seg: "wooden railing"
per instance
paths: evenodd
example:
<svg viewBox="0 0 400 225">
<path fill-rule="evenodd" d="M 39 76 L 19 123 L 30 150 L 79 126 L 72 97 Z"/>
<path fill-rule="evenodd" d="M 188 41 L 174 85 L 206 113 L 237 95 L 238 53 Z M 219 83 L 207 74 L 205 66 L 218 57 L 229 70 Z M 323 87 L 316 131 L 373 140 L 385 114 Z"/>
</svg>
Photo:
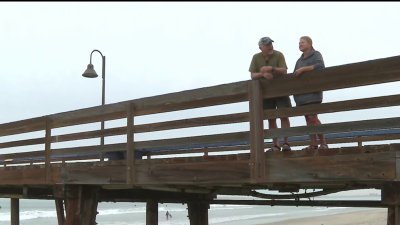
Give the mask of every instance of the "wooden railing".
<svg viewBox="0 0 400 225">
<path fill-rule="evenodd" d="M 290 74 L 271 81 L 263 80 L 250 80 L 132 100 L 34 118 L 0 125 L 0 135 L 4 140 L 0 144 L 2 150 L 13 149 L 13 152 L 0 154 L 0 162 L 3 167 L 34 164 L 44 164 L 50 177 L 50 163 L 72 163 L 78 160 L 94 160 L 101 161 L 103 156 L 111 152 L 124 152 L 127 168 L 131 173 L 129 179 L 133 179 L 135 160 L 150 160 L 156 155 L 167 157 L 176 157 L 176 154 L 187 153 L 187 157 L 195 153 L 208 154 L 212 152 L 216 154 L 228 154 L 233 151 L 242 150 L 250 153 L 251 175 L 256 180 L 263 177 L 261 166 L 264 162 L 264 149 L 270 145 L 268 138 L 289 136 L 292 146 L 305 146 L 308 141 L 308 133 L 326 133 L 329 143 L 347 143 L 354 142 L 360 145 L 364 142 L 383 140 L 395 140 L 400 138 L 400 117 L 385 118 L 385 115 L 377 115 L 375 119 L 332 123 L 314 127 L 300 126 L 270 130 L 264 128 L 263 121 L 269 118 L 302 116 L 308 113 L 316 113 L 321 114 L 397 106 L 400 105 L 400 95 L 398 94 L 340 101 L 274 110 L 262 110 L 262 99 L 318 91 L 339 90 L 339 89 L 399 81 L 400 77 L 400 56 L 325 68 L 324 70 L 310 72 L 300 78 L 293 78 Z M 201 109 L 218 105 L 218 111 L 225 113 L 218 115 L 201 116 L 179 119 L 168 119 L 163 121 L 139 124 L 136 118 L 151 115 L 156 116 L 162 113 Z M 187 129 L 196 129 L 202 128 L 216 134 L 191 135 L 184 137 L 162 138 L 146 140 L 135 140 L 137 135 L 145 133 L 152 134 L 156 132 L 177 131 L 183 132 Z M 126 141 L 99 145 L 65 147 L 55 148 L 53 144 L 74 141 L 83 141 L 104 136 L 109 138 L 125 135 Z M 96 123 L 102 121 L 108 123 L 122 119 L 125 124 L 121 126 L 86 131 L 80 130 L 79 125 Z M 225 112 L 225 107 L 232 104 L 241 104 L 240 112 Z M 55 129 L 72 127 L 79 126 L 72 131 L 58 135 L 53 134 Z M 26 136 L 37 131 L 44 132 L 42 137 L 18 138 L 22 133 Z M 238 124 L 243 131 L 230 132 L 229 125 Z M 25 150 L 28 146 L 40 145 L 45 146 L 41 149 Z M 215 133 L 212 126 L 220 126 L 222 131 Z"/>
</svg>

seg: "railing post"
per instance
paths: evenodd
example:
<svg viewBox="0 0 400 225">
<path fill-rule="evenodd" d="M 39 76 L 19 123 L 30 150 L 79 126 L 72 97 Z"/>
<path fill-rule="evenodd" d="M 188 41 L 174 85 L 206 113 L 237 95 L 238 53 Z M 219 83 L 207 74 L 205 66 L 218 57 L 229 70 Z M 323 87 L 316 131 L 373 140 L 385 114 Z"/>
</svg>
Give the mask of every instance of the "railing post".
<svg viewBox="0 0 400 225">
<path fill-rule="evenodd" d="M 51 149 L 51 129 L 52 123 L 51 119 L 47 118 L 46 120 L 45 141 L 45 161 L 46 179 L 46 183 L 49 183 L 51 180 L 51 165 L 50 161 Z"/>
<path fill-rule="evenodd" d="M 248 85 L 249 97 L 250 136 L 250 170 L 251 178 L 252 182 L 256 182 L 265 179 L 265 170 L 264 147 L 264 129 L 263 104 L 262 89 L 259 80 L 251 80 Z"/>
<path fill-rule="evenodd" d="M 134 166 L 135 158 L 134 137 L 134 108 L 133 104 L 129 104 L 127 110 L 127 136 L 126 161 L 127 183 L 130 184 L 134 183 L 135 179 L 135 164 Z"/>
</svg>

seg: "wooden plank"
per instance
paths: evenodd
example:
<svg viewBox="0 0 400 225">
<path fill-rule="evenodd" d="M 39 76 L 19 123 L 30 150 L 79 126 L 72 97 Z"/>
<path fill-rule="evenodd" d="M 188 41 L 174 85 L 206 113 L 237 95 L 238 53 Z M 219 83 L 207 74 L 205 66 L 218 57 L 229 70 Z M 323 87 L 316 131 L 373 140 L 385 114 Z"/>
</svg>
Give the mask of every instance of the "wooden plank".
<svg viewBox="0 0 400 225">
<path fill-rule="evenodd" d="M 400 95 L 390 95 L 384 96 L 370 98 L 341 101 L 326 103 L 311 105 L 299 106 L 288 108 L 282 108 L 275 110 L 264 110 L 264 119 L 272 118 L 291 117 L 304 115 L 308 113 L 318 113 L 316 114 L 326 113 L 341 112 L 355 110 L 365 109 L 369 109 L 383 107 L 396 106 L 400 105 Z"/>
<path fill-rule="evenodd" d="M 294 78 L 291 74 L 272 80 L 268 80 L 262 79 L 261 82 L 263 89 L 263 96 L 266 98 L 283 96 L 318 91 L 338 89 L 382 83 L 396 81 L 400 81 L 400 66 L 399 64 L 400 56 L 396 56 L 380 59 L 372 60 L 356 63 L 331 67 L 328 67 L 322 70 L 308 72 L 302 75 L 301 78 Z"/>
<path fill-rule="evenodd" d="M 221 115 L 215 116 L 201 117 L 186 119 L 169 121 L 156 123 L 152 123 L 140 125 L 135 126 L 135 133 L 149 132 L 165 130 L 184 128 L 195 127 L 205 126 L 218 125 L 229 124 L 234 123 L 245 122 L 249 121 L 248 113 L 235 113 L 231 114 Z"/>
<path fill-rule="evenodd" d="M 292 136 L 296 136 L 308 134 L 314 134 L 323 133 L 325 134 L 330 133 L 351 132 L 356 131 L 385 129 L 400 128 L 400 116 L 395 118 L 379 119 L 366 120 L 346 122 L 326 124 L 315 126 L 303 126 L 287 128 L 280 128 L 272 130 L 264 130 L 264 137 L 267 138 L 277 137 Z"/>
<path fill-rule="evenodd" d="M 348 148 L 347 154 L 337 154 L 339 150 L 331 149 L 327 152 L 310 152 L 311 156 L 297 157 L 289 157 L 294 154 L 291 152 L 285 155 L 281 152 L 266 152 L 266 169 L 270 171 L 268 182 L 273 183 L 284 183 L 289 181 L 294 183 L 323 182 L 348 182 L 353 183 L 369 181 L 382 182 L 386 180 L 391 180 L 395 178 L 395 161 L 393 152 L 374 152 L 358 154 L 351 154 L 351 148 Z"/>
<path fill-rule="evenodd" d="M 234 144 L 231 146 L 225 146 L 217 147 L 219 146 L 212 147 L 196 148 L 190 149 L 174 150 L 172 149 L 168 150 L 152 151 L 145 154 L 148 155 L 165 155 L 182 154 L 201 153 L 209 152 L 207 153 L 216 152 L 236 151 L 241 150 L 248 150 L 249 152 L 250 146 L 248 145 L 234 145 Z M 270 146 L 270 142 L 263 146 L 265 148 Z"/>
<path fill-rule="evenodd" d="M 248 168 L 249 160 L 241 160 L 235 157 L 230 160 L 223 161 L 217 160 L 213 162 L 209 156 L 210 161 L 206 162 L 196 162 L 194 159 L 189 162 L 185 162 L 185 159 L 176 159 L 177 162 L 173 163 L 162 163 L 151 160 L 151 162 L 143 161 L 137 164 L 137 185 L 148 185 L 152 184 L 157 186 L 164 184 L 175 184 L 210 185 L 237 184 L 250 184 L 250 172 Z"/>
<path fill-rule="evenodd" d="M 43 116 L 44 117 L 40 117 L 23 120 L 1 124 L 0 125 L 0 136 L 4 136 L 17 134 L 30 132 L 34 131 L 43 130 L 45 129 L 45 122 L 47 118 Z"/>
<path fill-rule="evenodd" d="M 295 207 L 304 206 L 309 206 L 340 207 L 365 207 L 382 208 L 387 207 L 379 201 L 367 200 L 314 200 L 316 199 L 311 200 L 307 199 L 308 200 L 275 200 L 277 199 L 271 200 L 223 200 L 225 199 L 218 200 L 218 199 L 211 202 L 213 204 L 220 204 L 227 205 L 231 204 L 238 205 L 255 205 L 288 206 L 297 206 Z"/>
<path fill-rule="evenodd" d="M 141 141 L 135 142 L 135 149 L 140 150 L 151 150 L 157 151 L 157 148 L 168 149 L 168 147 L 173 147 L 174 149 L 185 148 L 192 148 L 201 145 L 221 145 L 228 144 L 232 142 L 242 142 L 239 140 L 246 141 L 249 139 L 249 132 L 234 132 L 236 133 L 231 133 L 212 135 L 194 136 L 190 137 L 176 138 L 155 140 L 145 141 Z M 111 144 L 105 145 L 103 149 L 99 150 L 99 145 L 91 146 L 77 147 L 65 148 L 53 149 L 52 154 L 53 156 L 57 155 L 77 153 L 86 153 L 91 151 L 94 152 L 101 151 L 105 152 L 118 151 L 126 151 L 126 143 L 121 143 L 117 144 Z M 189 145 L 186 143 L 190 143 Z"/>
<path fill-rule="evenodd" d="M 246 150 L 250 149 L 249 145 L 233 145 L 231 146 L 217 147 L 196 148 L 192 149 L 174 150 L 169 150 L 149 152 L 148 154 L 153 155 L 162 155 L 183 154 L 194 153 L 215 152 L 235 151 L 242 150 Z M 399 133 L 394 135 L 383 135 L 363 137 L 364 136 L 357 137 L 333 138 L 327 137 L 328 144 L 350 143 L 365 142 L 376 141 L 391 140 L 395 140 L 400 139 Z M 290 140 L 291 146 L 304 146 L 309 144 L 308 137 L 301 141 L 297 140 L 291 142 Z M 264 145 L 264 149 L 272 147 L 272 143 L 267 141 Z"/>
<path fill-rule="evenodd" d="M 23 146 L 32 145 L 41 144 L 45 143 L 45 138 L 33 138 L 35 139 L 30 139 L 15 141 L 6 142 L 0 143 L 0 148 L 5 148 L 14 147 Z"/>
<path fill-rule="evenodd" d="M 205 147 L 207 145 L 211 146 L 215 145 L 215 146 L 231 145 L 230 142 L 234 142 L 239 145 L 242 142 L 247 142 L 249 139 L 249 132 L 245 132 L 239 132 L 209 135 L 195 136 L 179 138 L 162 139 L 158 140 L 145 141 L 141 141 L 135 142 L 136 149 L 149 150 L 153 151 L 157 151 L 157 148 L 164 149 L 168 149 L 168 147 L 172 147 L 175 149 L 179 149 L 179 147 L 184 148 L 193 148 L 201 145 Z"/>
<path fill-rule="evenodd" d="M 43 150 L 41 151 L 34 151 L 24 152 L 14 153 L 4 154 L 0 154 L 0 161 L 11 161 L 11 163 L 13 159 L 20 158 L 27 158 L 44 157 L 44 152 Z M 42 160 L 43 162 L 43 159 Z"/>
<path fill-rule="evenodd" d="M 46 184 L 46 171 L 43 166 L 30 166 L 25 168 L 23 167 L 19 167 L 19 169 L 16 169 L 12 168 L 9 170 L 4 168 L 0 170 L 1 171 L 0 176 L 0 185 L 14 185 L 35 184 Z"/>
<path fill-rule="evenodd" d="M 255 182 L 265 179 L 264 167 L 265 163 L 264 158 L 264 139 L 263 112 L 263 103 L 262 92 L 260 84 L 258 80 L 254 80 L 249 83 L 249 106 L 250 128 L 250 152 L 251 158 L 250 163 L 251 179 Z"/>
<path fill-rule="evenodd" d="M 111 162 L 113 163 L 102 162 L 94 163 L 90 162 L 78 163 L 72 163 L 65 167 L 53 167 L 53 179 L 55 184 L 57 183 L 79 185 L 96 185 L 117 184 L 121 184 L 126 185 L 126 177 L 127 177 L 125 161 L 121 162 Z"/>
</svg>

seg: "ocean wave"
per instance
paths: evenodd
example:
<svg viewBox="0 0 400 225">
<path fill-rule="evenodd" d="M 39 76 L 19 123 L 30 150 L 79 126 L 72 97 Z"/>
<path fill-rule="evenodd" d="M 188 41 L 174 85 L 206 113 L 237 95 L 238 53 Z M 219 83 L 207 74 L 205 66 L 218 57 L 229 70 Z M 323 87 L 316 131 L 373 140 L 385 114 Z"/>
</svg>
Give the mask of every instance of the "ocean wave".
<svg viewBox="0 0 400 225">
<path fill-rule="evenodd" d="M 253 206 L 249 205 L 210 205 L 210 210 L 231 210 L 242 209 L 246 209 L 253 208 Z"/>
<path fill-rule="evenodd" d="M 56 216 L 56 212 L 54 209 L 53 211 L 49 210 L 32 210 L 28 211 L 24 211 L 20 212 L 20 220 L 28 220 L 40 218 L 55 218 Z M 0 221 L 10 221 L 10 213 L 8 212 L 6 213 L 0 213 Z"/>
</svg>

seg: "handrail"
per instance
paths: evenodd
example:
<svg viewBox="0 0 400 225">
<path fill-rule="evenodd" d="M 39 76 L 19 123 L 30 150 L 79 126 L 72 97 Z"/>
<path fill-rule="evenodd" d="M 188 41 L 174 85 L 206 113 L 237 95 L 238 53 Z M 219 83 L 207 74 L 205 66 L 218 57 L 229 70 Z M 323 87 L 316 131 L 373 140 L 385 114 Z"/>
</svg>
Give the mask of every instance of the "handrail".
<svg viewBox="0 0 400 225">
<path fill-rule="evenodd" d="M 264 138 L 268 138 L 289 136 L 291 140 L 303 144 L 311 133 L 326 133 L 328 137 L 333 134 L 346 134 L 329 137 L 333 140 L 354 141 L 355 137 L 352 132 L 362 132 L 357 137 L 371 137 L 363 132 L 376 132 L 381 129 L 392 129 L 396 130 L 400 128 L 400 118 L 382 118 L 327 124 L 312 127 L 302 126 L 270 130 L 263 128 L 263 120 L 286 116 L 290 117 L 299 116 L 309 113 L 328 113 L 396 106 L 400 106 L 400 98 L 399 94 L 341 101 L 282 109 L 262 111 L 262 98 L 283 96 L 309 92 L 331 90 L 390 82 L 400 81 L 400 56 L 386 58 L 326 68 L 320 71 L 314 71 L 300 78 L 295 78 L 290 74 L 274 80 L 243 81 L 155 96 L 54 114 L 10 123 L 0 124 L 0 137 L 23 134 L 39 131 L 45 131 L 45 137 L 23 139 L 13 138 L 7 141 L 0 142 L 0 149 L 15 147 L 22 147 L 39 144 L 44 144 L 44 149 L 30 152 L 7 154 L 0 154 L 0 162 L 11 164 L 24 161 L 24 158 L 31 157 L 30 162 L 41 162 L 45 163 L 48 179 L 51 175 L 50 165 L 56 160 L 71 159 L 75 159 L 74 155 L 81 155 L 82 159 L 96 159 L 99 153 L 120 151 L 128 154 L 127 163 L 129 174 L 127 178 L 128 183 L 134 183 L 135 159 L 144 154 L 155 154 L 168 151 L 172 154 L 178 152 L 200 152 L 201 147 L 213 151 L 227 151 L 240 148 L 250 151 L 251 170 L 253 178 L 262 178 L 261 169 L 263 162 Z M 244 112 L 236 113 L 229 113 L 184 119 L 167 120 L 142 124 L 134 123 L 136 117 L 176 111 L 214 106 L 224 107 L 225 104 L 248 102 L 249 106 Z M 214 134 L 157 139 L 142 141 L 133 138 L 134 134 L 147 133 L 180 129 L 206 127 L 231 124 L 246 123 L 250 124 L 250 130 L 235 132 L 227 130 Z M 59 135 L 52 135 L 52 129 L 116 119 L 127 119 L 127 126 L 115 127 L 100 130 L 84 131 L 80 130 Z M 51 143 L 82 140 L 94 138 L 115 136 L 127 134 L 127 142 L 97 146 L 82 146 L 63 148 L 55 148 Z M 388 131 L 385 135 L 389 135 L 393 138 L 398 138 L 398 133 L 392 133 Z M 374 137 L 385 139 L 384 135 L 376 133 Z M 376 140 L 373 138 L 366 138 L 362 140 Z"/>
<path fill-rule="evenodd" d="M 135 116 L 159 113 L 194 108 L 247 101 L 247 84 L 249 81 L 238 82 L 184 91 L 127 101 L 82 109 L 49 115 L 48 116 L 53 122 L 53 128 L 88 123 L 98 122 L 102 120 L 111 120 L 126 117 L 126 106 L 132 103 L 135 107 Z M 263 88 L 263 97 L 274 97 L 318 91 L 338 89 L 389 82 L 400 81 L 400 56 L 395 56 L 386 58 L 325 68 L 323 71 L 313 71 L 300 79 L 293 78 L 289 75 L 285 76 L 280 79 L 270 81 L 264 80 L 260 81 Z M 26 120 L 0 124 L 0 136 L 43 130 L 44 126 L 41 122 L 46 119 L 43 117 L 39 117 Z"/>
</svg>

